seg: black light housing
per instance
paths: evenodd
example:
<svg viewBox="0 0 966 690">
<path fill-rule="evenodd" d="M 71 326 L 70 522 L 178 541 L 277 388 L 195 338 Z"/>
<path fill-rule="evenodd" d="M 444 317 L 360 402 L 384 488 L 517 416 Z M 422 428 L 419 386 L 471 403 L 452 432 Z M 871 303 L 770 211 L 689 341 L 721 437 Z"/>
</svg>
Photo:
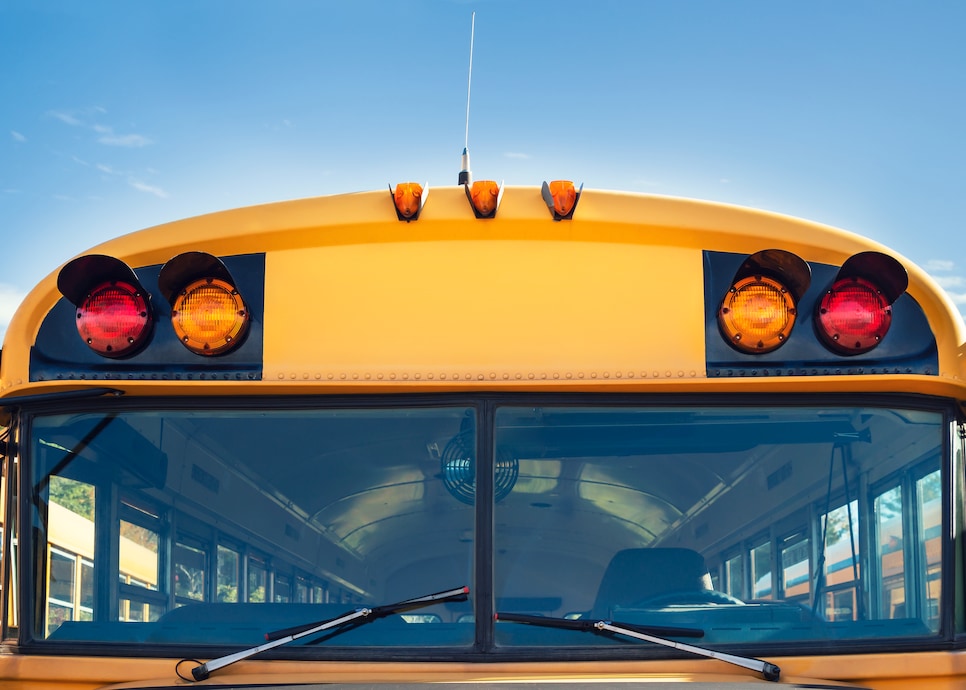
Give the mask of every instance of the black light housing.
<svg viewBox="0 0 966 690">
<path fill-rule="evenodd" d="M 869 251 L 854 255 L 845 262 L 817 306 L 814 322 L 817 334 L 826 347 L 837 354 L 852 355 L 865 353 L 878 346 L 889 331 L 892 321 L 892 305 L 905 291 L 908 285 L 908 276 L 904 267 L 895 259 L 879 252 Z"/>
<path fill-rule="evenodd" d="M 58 275 L 57 284 L 59 291 L 75 306 L 75 323 L 80 336 L 92 351 L 106 358 L 122 358 L 137 353 L 150 338 L 154 322 L 150 294 L 143 287 L 132 269 L 121 260 L 105 255 L 87 255 L 73 260 L 64 266 Z"/>
<path fill-rule="evenodd" d="M 232 351 L 240 345 L 248 331 L 250 314 L 230 272 L 219 258 L 204 252 L 187 252 L 173 258 L 161 268 L 158 278 L 159 290 L 171 306 L 172 325 L 179 340 L 190 352 L 205 356 L 219 355 Z"/>
<path fill-rule="evenodd" d="M 784 250 L 767 249 L 749 256 L 737 270 L 726 293 L 721 300 L 717 316 L 720 332 L 730 345 L 741 352 L 752 354 L 761 354 L 773 351 L 785 343 L 797 319 L 799 301 L 810 285 L 811 273 L 808 264 L 798 256 Z"/>
</svg>

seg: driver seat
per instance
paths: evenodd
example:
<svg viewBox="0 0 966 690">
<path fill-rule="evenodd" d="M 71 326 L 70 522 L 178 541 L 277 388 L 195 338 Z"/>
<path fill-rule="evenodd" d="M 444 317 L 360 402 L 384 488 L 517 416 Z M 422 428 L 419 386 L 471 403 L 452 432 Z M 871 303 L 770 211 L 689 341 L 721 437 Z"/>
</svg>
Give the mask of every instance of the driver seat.
<svg viewBox="0 0 966 690">
<path fill-rule="evenodd" d="M 712 590 L 711 579 L 702 555 L 692 549 L 682 548 L 635 548 L 619 551 L 614 555 L 603 575 L 590 616 L 596 619 L 610 619 L 615 607 L 629 607 L 637 602 L 672 592 Z"/>
</svg>

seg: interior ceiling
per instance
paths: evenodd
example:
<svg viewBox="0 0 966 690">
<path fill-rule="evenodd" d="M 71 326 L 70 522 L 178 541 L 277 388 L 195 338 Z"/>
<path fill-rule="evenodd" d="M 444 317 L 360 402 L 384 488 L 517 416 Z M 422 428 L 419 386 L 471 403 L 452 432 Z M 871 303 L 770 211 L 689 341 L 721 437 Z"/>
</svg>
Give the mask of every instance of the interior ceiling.
<svg viewBox="0 0 966 690">
<path fill-rule="evenodd" d="M 465 418 L 460 408 L 409 415 L 392 410 L 336 414 L 313 412 L 242 412 L 237 415 L 190 415 L 164 422 L 180 425 L 182 434 L 217 455 L 221 463 L 289 505 L 348 550 L 360 556 L 434 534 L 445 540 L 458 541 L 472 524 L 472 509 L 447 492 L 441 477 L 440 452 L 461 429 Z M 785 419 L 708 419 L 696 425 L 686 412 L 660 415 L 603 415 L 597 412 L 582 419 L 575 414 L 533 416 L 524 424 L 500 426 L 497 433 L 499 446 L 519 461 L 519 473 L 513 493 L 497 506 L 497 521 L 524 527 L 535 519 L 534 508 L 553 508 L 556 521 L 571 520 L 572 540 L 593 542 L 596 534 L 610 533 L 636 543 L 651 543 L 718 486 L 733 480 L 747 460 L 747 451 L 760 444 L 816 443 L 853 428 L 842 419 L 791 424 Z M 118 434 L 114 423 L 98 442 L 111 444 L 132 434 Z M 124 457 L 124 447 L 117 447 L 117 457 Z M 582 538 L 577 527 L 589 530 Z"/>
</svg>

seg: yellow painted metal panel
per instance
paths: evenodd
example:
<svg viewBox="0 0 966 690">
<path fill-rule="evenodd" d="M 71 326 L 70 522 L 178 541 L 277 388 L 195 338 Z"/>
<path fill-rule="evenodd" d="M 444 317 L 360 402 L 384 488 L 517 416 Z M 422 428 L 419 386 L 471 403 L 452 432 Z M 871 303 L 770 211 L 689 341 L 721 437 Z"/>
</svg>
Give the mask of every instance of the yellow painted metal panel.
<svg viewBox="0 0 966 690">
<path fill-rule="evenodd" d="M 704 376 L 702 267 L 700 251 L 667 247 L 564 242 L 453 240 L 449 241 L 344 246 L 273 253 L 266 258 L 265 379 L 307 379 L 404 380 L 471 381 L 546 379 L 644 378 L 653 371 L 681 371 Z"/>
</svg>

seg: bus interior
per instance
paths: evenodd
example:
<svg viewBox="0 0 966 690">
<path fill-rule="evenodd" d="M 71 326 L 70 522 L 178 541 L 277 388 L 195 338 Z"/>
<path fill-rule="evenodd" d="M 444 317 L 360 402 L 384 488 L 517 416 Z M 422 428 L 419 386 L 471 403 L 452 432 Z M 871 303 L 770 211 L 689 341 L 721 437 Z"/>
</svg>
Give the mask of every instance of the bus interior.
<svg viewBox="0 0 966 690">
<path fill-rule="evenodd" d="M 703 644 L 789 650 L 847 648 L 868 639 L 933 640 L 952 624 L 952 611 L 940 606 L 949 541 L 942 510 L 955 411 L 921 399 L 769 397 L 533 397 L 496 394 L 412 397 L 179 399 L 125 401 L 121 398 L 24 414 L 19 427 L 27 497 L 19 514 L 30 536 L 33 612 L 18 623 L 29 644 L 43 646 L 153 645 L 174 655 L 260 644 L 269 632 L 467 584 L 471 597 L 330 630 L 288 646 L 283 654 L 349 654 L 366 647 L 474 653 L 587 648 L 589 653 L 638 653 L 649 646 L 594 632 L 493 621 L 502 612 L 569 620 L 602 620 L 697 629 Z"/>
</svg>

